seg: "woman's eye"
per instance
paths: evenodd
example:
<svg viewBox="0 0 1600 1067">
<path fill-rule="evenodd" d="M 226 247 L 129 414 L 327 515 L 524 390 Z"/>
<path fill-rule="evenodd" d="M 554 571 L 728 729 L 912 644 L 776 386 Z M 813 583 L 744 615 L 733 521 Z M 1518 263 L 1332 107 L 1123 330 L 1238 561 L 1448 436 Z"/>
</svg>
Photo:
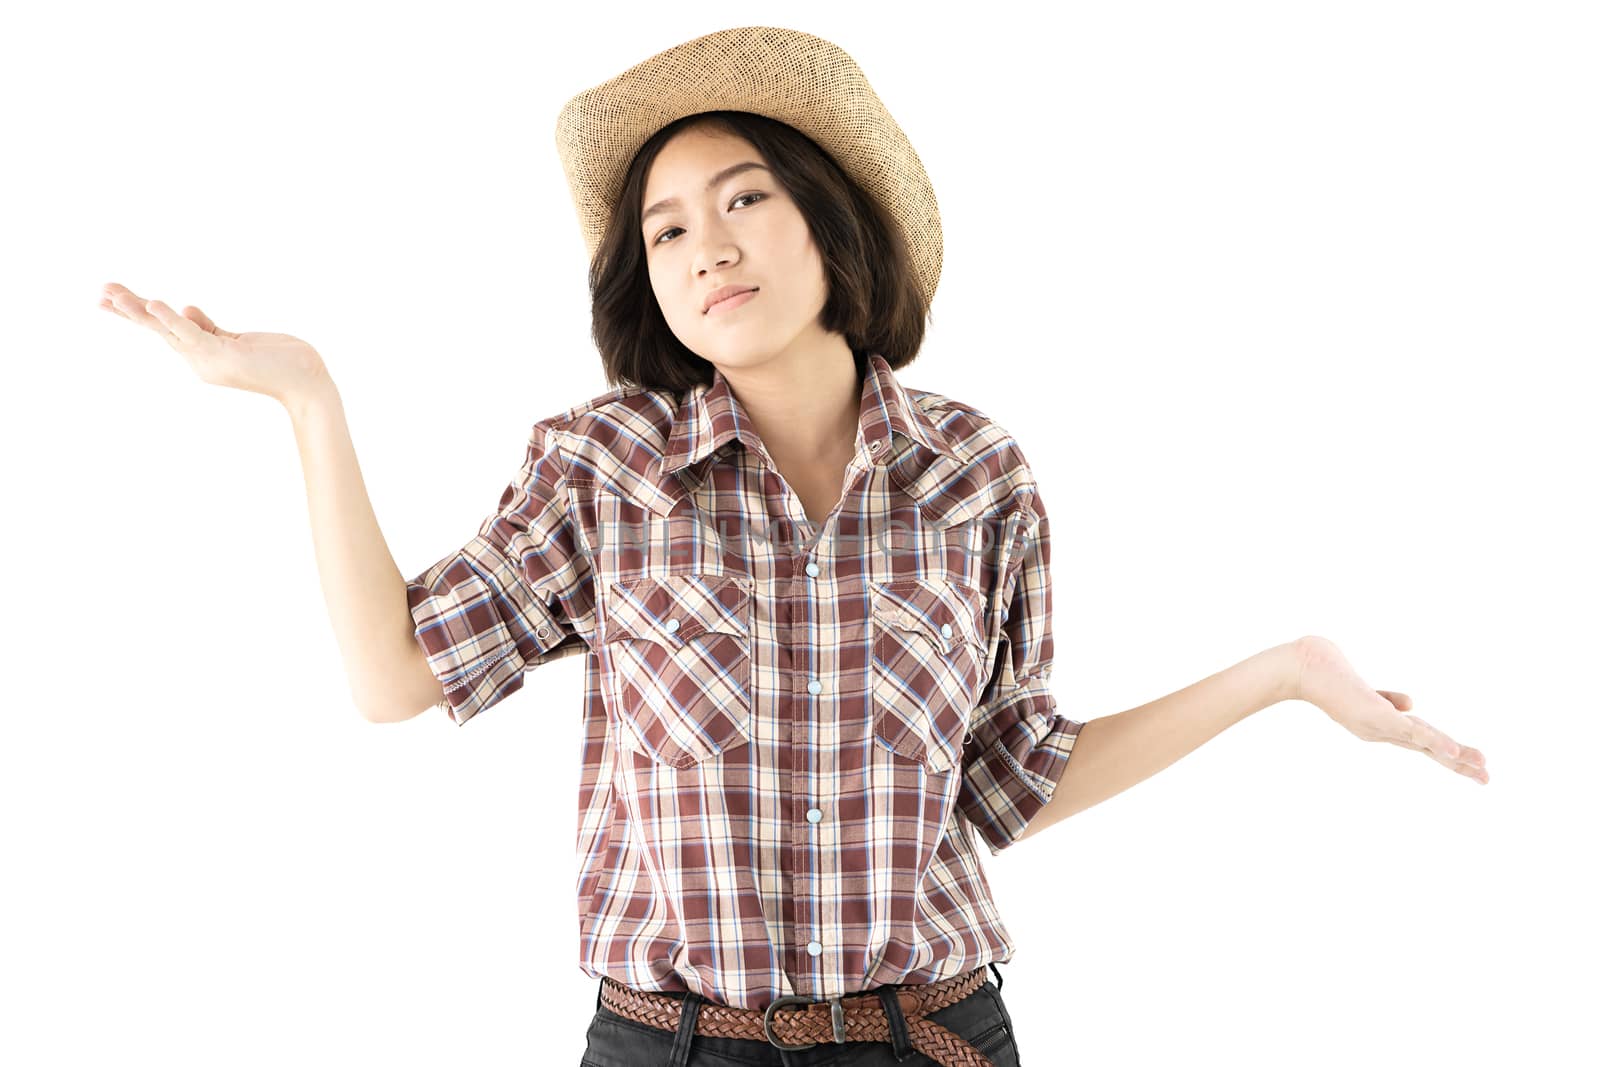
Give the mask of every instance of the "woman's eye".
<svg viewBox="0 0 1600 1067">
<path fill-rule="evenodd" d="M 742 200 L 753 198 L 766 199 L 766 194 L 757 192 L 752 192 L 737 196 L 730 203 L 730 207 Z M 674 232 L 680 228 L 674 227 L 670 227 L 660 234 L 653 243 L 658 245 L 665 242 L 662 240 L 670 233 Z"/>
</svg>

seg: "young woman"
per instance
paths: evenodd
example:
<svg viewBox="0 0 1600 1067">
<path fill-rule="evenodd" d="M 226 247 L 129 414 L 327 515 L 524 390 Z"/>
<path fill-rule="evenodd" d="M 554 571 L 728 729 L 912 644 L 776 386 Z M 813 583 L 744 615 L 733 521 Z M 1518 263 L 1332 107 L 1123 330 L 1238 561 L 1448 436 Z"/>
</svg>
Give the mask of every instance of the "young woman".
<svg viewBox="0 0 1600 1067">
<path fill-rule="evenodd" d="M 591 256 L 594 337 L 613 389 L 535 424 L 523 465 L 470 542 L 403 582 L 372 517 L 330 378 L 311 346 L 280 334 L 227 334 L 193 307 L 180 314 L 111 285 L 104 305 L 161 333 L 210 382 L 272 394 L 289 408 L 300 441 L 329 606 L 365 716 L 389 722 L 438 706 L 459 725 L 519 690 L 527 670 L 570 654 L 587 654 L 578 854 L 581 969 L 600 981 L 585 1064 L 801 1063 L 800 1048 L 839 1064 L 1017 1064 L 1015 1029 L 989 969 L 1014 950 L 983 879 L 978 846 L 997 852 L 1154 774 L 1243 717 L 1284 698 L 1311 701 L 1362 738 L 1392 740 L 1484 782 L 1484 759 L 1410 714 L 1407 696 L 1368 688 L 1327 640 L 1309 636 L 1271 648 L 1157 702 L 1084 724 L 1059 716 L 1051 691 L 1050 525 L 1039 487 L 1015 439 L 980 410 L 940 394 L 905 387 L 894 373 L 918 354 L 942 259 L 937 205 L 919 159 L 852 60 L 832 44 L 794 31 L 757 27 L 717 32 L 662 53 L 568 102 L 557 138 Z"/>
</svg>

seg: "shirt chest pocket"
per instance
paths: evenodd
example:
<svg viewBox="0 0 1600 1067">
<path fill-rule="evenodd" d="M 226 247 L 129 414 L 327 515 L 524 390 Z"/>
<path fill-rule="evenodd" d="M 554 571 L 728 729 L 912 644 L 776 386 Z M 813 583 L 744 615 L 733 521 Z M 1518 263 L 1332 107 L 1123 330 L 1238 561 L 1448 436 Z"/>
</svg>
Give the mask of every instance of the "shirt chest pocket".
<svg viewBox="0 0 1600 1067">
<path fill-rule="evenodd" d="M 605 611 L 606 623 L 602 644 L 603 688 L 620 724 L 620 744 L 664 763 L 682 769 L 748 741 L 751 706 L 750 593 L 744 579 L 732 575 L 683 574 L 639 578 L 610 583 Z"/>
<path fill-rule="evenodd" d="M 947 771 L 958 761 L 971 714 L 982 694 L 988 675 L 981 595 L 970 587 L 942 580 L 902 579 L 871 584 L 871 685 L 875 739 L 899 755 L 923 763 L 931 773 Z"/>
</svg>

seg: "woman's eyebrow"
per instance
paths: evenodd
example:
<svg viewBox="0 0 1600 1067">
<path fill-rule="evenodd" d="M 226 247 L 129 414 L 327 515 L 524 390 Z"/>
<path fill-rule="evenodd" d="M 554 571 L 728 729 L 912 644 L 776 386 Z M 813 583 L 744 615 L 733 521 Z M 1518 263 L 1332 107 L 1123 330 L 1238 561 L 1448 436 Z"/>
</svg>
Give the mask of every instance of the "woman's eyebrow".
<svg viewBox="0 0 1600 1067">
<path fill-rule="evenodd" d="M 771 171 L 760 162 L 746 161 L 734 164 L 718 172 L 707 183 L 705 189 L 708 193 L 731 177 L 749 170 L 756 169 Z M 645 210 L 641 216 L 641 223 L 649 219 L 652 215 L 678 207 L 680 202 L 675 198 L 668 198 L 660 201 Z"/>
</svg>

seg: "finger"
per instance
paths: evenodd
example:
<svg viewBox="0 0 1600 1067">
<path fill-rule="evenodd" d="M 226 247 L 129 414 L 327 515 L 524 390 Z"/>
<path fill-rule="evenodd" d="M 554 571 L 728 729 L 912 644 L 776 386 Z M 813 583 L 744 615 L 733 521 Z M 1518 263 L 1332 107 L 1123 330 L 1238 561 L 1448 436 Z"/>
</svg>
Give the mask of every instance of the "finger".
<svg viewBox="0 0 1600 1067">
<path fill-rule="evenodd" d="M 207 332 L 218 338 L 223 338 L 237 341 L 240 335 L 221 328 L 200 309 L 191 305 L 185 308 L 184 316 L 196 322 Z"/>
<path fill-rule="evenodd" d="M 215 323 L 200 309 L 191 305 L 184 310 L 184 316 L 195 322 L 205 331 L 211 333 L 217 333 L 218 331 Z"/>
<path fill-rule="evenodd" d="M 1456 769 L 1460 772 L 1487 785 L 1488 777 L 1485 759 L 1483 753 L 1477 749 L 1463 746 L 1461 756 L 1456 762 Z"/>
<path fill-rule="evenodd" d="M 1461 745 L 1425 721 L 1412 715 L 1402 720 L 1412 730 L 1408 736 L 1397 741 L 1405 747 L 1424 752 L 1449 769 L 1486 784 L 1488 779 L 1481 752 Z"/>
<path fill-rule="evenodd" d="M 177 313 L 159 301 L 151 299 L 146 306 L 152 316 L 167 330 L 173 335 L 179 344 L 197 347 L 212 336 L 191 320 Z"/>
<path fill-rule="evenodd" d="M 1412 699 L 1406 693 L 1381 690 L 1376 691 L 1385 698 L 1399 710 L 1403 712 L 1411 710 L 1414 706 Z"/>
<path fill-rule="evenodd" d="M 123 285 L 114 282 L 105 284 L 102 290 L 100 306 L 131 322 L 155 329 L 159 324 L 144 312 L 145 301 Z"/>
<path fill-rule="evenodd" d="M 1404 716 L 1393 723 L 1394 734 L 1383 738 L 1388 741 L 1429 755 L 1443 762 L 1453 762 L 1459 755 L 1451 741 L 1424 720 L 1414 716 Z"/>
<path fill-rule="evenodd" d="M 130 292 L 124 290 L 112 296 L 116 307 L 123 315 L 135 323 L 155 329 L 165 334 L 165 327 L 147 311 L 146 302 L 138 298 Z"/>
<path fill-rule="evenodd" d="M 1409 739 L 1442 760 L 1457 761 L 1461 754 L 1461 746 L 1429 723 L 1417 716 L 1411 715 L 1404 720 L 1410 727 Z"/>
</svg>

